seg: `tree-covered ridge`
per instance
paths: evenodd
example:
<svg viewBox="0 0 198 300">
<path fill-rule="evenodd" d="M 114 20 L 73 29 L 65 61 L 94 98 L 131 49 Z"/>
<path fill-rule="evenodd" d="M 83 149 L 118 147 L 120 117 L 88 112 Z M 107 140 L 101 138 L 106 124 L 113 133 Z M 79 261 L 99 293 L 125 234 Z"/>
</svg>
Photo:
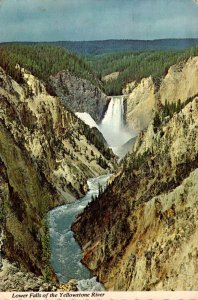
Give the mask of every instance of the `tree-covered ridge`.
<svg viewBox="0 0 198 300">
<path fill-rule="evenodd" d="M 91 55 L 98 55 L 110 53 L 130 52 L 139 51 L 167 51 L 172 50 L 177 51 L 192 47 L 198 45 L 198 39 L 194 38 L 176 39 L 167 39 L 145 40 L 141 40 L 119 39 L 97 40 L 91 41 L 67 41 L 45 42 L 20 42 L 20 44 L 27 45 L 48 45 L 62 47 L 70 51 L 84 56 Z M 5 43 L 6 45 L 11 44 L 9 43 Z"/>
<path fill-rule="evenodd" d="M 44 44 L 31 44 L 33 45 L 18 44 L 12 43 L 14 44 L 5 44 L 0 45 L 0 66 L 12 77 L 19 82 L 23 79 L 21 77 L 20 70 L 15 69 L 16 63 L 28 70 L 34 75 L 48 83 L 50 75 L 53 75 L 63 70 L 67 70 L 73 74 L 79 77 L 90 80 L 95 85 L 100 85 L 99 81 L 95 78 L 93 73 L 91 69 L 84 59 L 69 51 L 63 48 Z"/>
<path fill-rule="evenodd" d="M 49 77 L 63 70 L 67 70 L 71 73 L 78 77 L 90 80 L 94 85 L 101 88 L 108 95 L 118 95 L 122 94 L 122 89 L 130 82 L 135 81 L 139 82 L 143 78 L 152 76 L 156 82 L 159 82 L 162 77 L 166 74 L 170 66 L 174 65 L 186 60 L 190 57 L 198 55 L 198 47 L 189 48 L 184 50 L 158 51 L 148 51 L 141 52 L 133 51 L 89 56 L 85 57 L 79 56 L 71 52 L 64 48 L 64 44 L 59 43 L 62 47 L 59 46 L 55 43 L 32 43 L 28 44 L 22 43 L 9 43 L 0 45 L 0 64 L 6 72 L 19 82 L 22 81 L 20 70 L 15 68 L 16 64 L 29 70 L 34 75 L 46 82 L 50 88 Z M 118 77 L 101 83 L 101 79 L 105 76 L 114 72 L 119 72 Z M 47 90 L 53 93 L 53 89 Z"/>
<path fill-rule="evenodd" d="M 139 40 L 121 39 L 119 40 L 112 39 L 108 40 L 88 41 L 70 41 L 54 42 L 58 45 L 77 53 L 85 55 L 100 55 L 106 53 L 114 53 L 137 51 L 165 51 L 174 50 L 176 51 L 192 47 L 198 44 L 198 39 L 168 39 L 146 40 Z"/>
<path fill-rule="evenodd" d="M 111 54 L 102 55 L 98 56 L 94 56 L 87 58 L 91 68 L 95 70 L 97 76 L 101 79 L 105 76 L 114 72 L 119 72 L 119 76 L 115 79 L 104 82 L 104 87 L 106 94 L 111 95 L 117 95 L 122 94 L 122 88 L 128 83 L 134 81 L 139 81 L 143 78 L 151 76 L 157 81 L 166 74 L 170 66 L 186 60 L 190 57 L 198 55 L 198 47 L 194 47 L 185 50 L 179 51 L 157 51 L 135 52 Z"/>
</svg>

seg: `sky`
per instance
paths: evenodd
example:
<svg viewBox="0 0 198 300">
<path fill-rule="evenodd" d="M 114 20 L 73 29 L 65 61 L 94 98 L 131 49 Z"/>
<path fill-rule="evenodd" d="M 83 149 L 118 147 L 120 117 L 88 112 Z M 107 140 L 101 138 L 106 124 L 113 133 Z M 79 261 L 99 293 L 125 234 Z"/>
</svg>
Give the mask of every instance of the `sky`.
<svg viewBox="0 0 198 300">
<path fill-rule="evenodd" d="M 43 41 L 84 40 L 123 39 L 149 39 L 174 38 L 198 38 L 198 0 L 0 0 L 0 42 L 15 41 Z"/>
</svg>

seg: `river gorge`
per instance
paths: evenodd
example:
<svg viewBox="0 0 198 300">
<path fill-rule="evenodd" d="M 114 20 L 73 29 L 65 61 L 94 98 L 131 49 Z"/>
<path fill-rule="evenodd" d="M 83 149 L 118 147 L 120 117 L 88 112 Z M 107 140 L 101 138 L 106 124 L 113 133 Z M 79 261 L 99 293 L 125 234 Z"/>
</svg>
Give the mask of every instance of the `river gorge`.
<svg viewBox="0 0 198 300">
<path fill-rule="evenodd" d="M 81 262 L 81 250 L 79 245 L 74 238 L 71 229 L 71 225 L 74 221 L 77 216 L 93 199 L 93 198 L 97 196 L 99 192 L 99 188 L 104 189 L 108 180 L 111 175 L 104 175 L 99 177 L 88 180 L 88 184 L 89 190 L 86 195 L 73 203 L 62 206 L 55 209 L 49 212 L 49 219 L 51 252 L 51 262 L 54 269 L 60 282 L 65 282 L 75 278 L 78 282 L 78 290 L 104 290 L 101 284 L 96 281 L 96 278 L 92 276 L 90 272 Z"/>
<path fill-rule="evenodd" d="M 89 85 L 86 80 L 71 76 L 63 71 L 56 76 L 58 90 L 63 87 L 62 92 L 57 96 L 48 90 L 48 86 L 29 71 L 18 66 L 23 83 L 17 81 L 15 75 L 0 67 L 0 228 L 0 249 L 2 263 L 0 267 L 0 291 L 78 291 L 190 290 L 196 289 L 198 280 L 197 270 L 197 241 L 198 147 L 197 138 L 198 102 L 197 83 L 198 57 L 193 57 L 181 63 L 171 66 L 162 79 L 156 82 L 151 75 L 135 83 L 130 81 L 120 92 L 126 96 L 106 96 L 114 93 L 103 93 Z"/>
<path fill-rule="evenodd" d="M 49 212 L 50 241 L 51 249 L 51 262 L 55 272 L 60 282 L 66 282 L 72 279 L 76 279 L 78 282 L 78 290 L 103 290 L 103 286 L 97 282 L 90 272 L 81 262 L 82 255 L 81 254 L 81 248 L 74 238 L 71 230 L 71 226 L 77 216 L 98 194 L 100 189 L 104 190 L 110 175 L 109 174 L 89 179 L 87 182 L 89 190 L 85 196 L 70 204 L 61 206 Z M 100 125 L 98 126 L 88 113 L 77 113 L 78 116 L 91 127 L 96 126 L 101 132 L 105 138 L 108 144 L 113 150 L 116 153 L 120 147 L 132 137 L 132 134 L 127 131 L 124 124 L 124 111 L 123 96 L 115 96 L 117 97 L 112 97 L 105 115 Z"/>
</svg>

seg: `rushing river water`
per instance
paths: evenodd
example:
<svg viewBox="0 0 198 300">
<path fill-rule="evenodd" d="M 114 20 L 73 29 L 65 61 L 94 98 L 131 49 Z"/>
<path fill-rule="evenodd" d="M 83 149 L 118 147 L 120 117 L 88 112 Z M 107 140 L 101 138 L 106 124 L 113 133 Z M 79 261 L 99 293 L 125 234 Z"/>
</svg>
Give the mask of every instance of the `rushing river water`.
<svg viewBox="0 0 198 300">
<path fill-rule="evenodd" d="M 51 247 L 51 263 L 58 278 L 60 282 L 65 282 L 71 279 L 78 279 L 78 286 L 79 290 L 95 290 L 99 291 L 104 289 L 101 284 L 97 282 L 95 277 L 92 276 L 90 272 L 80 261 L 82 257 L 80 248 L 73 236 L 73 232 L 71 230 L 71 225 L 74 221 L 76 216 L 81 212 L 92 199 L 92 196 L 98 195 L 99 185 L 105 187 L 107 181 L 110 175 L 104 175 L 99 177 L 88 180 L 89 191 L 87 193 L 84 197 L 74 202 L 74 203 L 61 206 L 49 212 L 50 243 Z"/>
</svg>

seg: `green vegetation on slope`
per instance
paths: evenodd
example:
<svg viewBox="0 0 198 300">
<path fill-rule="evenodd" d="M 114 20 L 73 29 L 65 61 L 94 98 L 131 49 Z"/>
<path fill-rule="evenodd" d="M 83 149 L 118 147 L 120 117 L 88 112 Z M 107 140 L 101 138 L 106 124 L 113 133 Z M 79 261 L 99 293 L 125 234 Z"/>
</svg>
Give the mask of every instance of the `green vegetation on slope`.
<svg viewBox="0 0 198 300">
<path fill-rule="evenodd" d="M 154 132 L 156 133 L 165 123 L 169 121 L 169 120 L 174 114 L 175 113 L 179 113 L 186 105 L 194 100 L 194 98 L 198 96 L 198 93 L 193 96 L 188 98 L 187 100 L 182 103 L 180 99 L 176 102 L 170 102 L 170 103 L 166 101 L 164 105 L 161 104 L 160 110 L 157 112 L 155 114 L 153 121 Z"/>
<path fill-rule="evenodd" d="M 86 61 L 78 56 L 60 47 L 54 47 L 49 45 L 39 44 L 41 45 L 8 44 L 0 45 L 0 66 L 11 76 L 18 82 L 22 82 L 20 70 L 16 70 L 15 66 L 18 64 L 22 67 L 27 69 L 34 75 L 48 84 L 50 75 L 53 75 L 63 70 L 67 70 L 73 74 L 79 77 L 90 80 L 94 84 L 97 86 L 101 84 L 99 82 L 94 76 L 94 75 Z"/>
<path fill-rule="evenodd" d="M 184 50 L 151 51 L 137 52 L 137 51 L 107 54 L 89 56 L 86 58 L 81 57 L 63 48 L 56 45 L 52 46 L 48 44 L 21 44 L 13 43 L 9 44 L 0 44 L 0 64 L 7 73 L 19 82 L 22 82 L 20 71 L 15 69 L 16 63 L 29 70 L 34 75 L 46 82 L 50 88 L 49 77 L 63 70 L 67 70 L 78 77 L 90 80 L 94 85 L 103 89 L 107 95 L 118 95 L 122 94 L 122 90 L 128 82 L 139 81 L 143 78 L 148 77 L 151 75 L 157 83 L 161 80 L 159 79 L 166 74 L 170 66 L 186 60 L 190 57 L 198 55 L 198 47 L 189 48 Z M 101 79 L 105 76 L 114 72 L 119 72 L 119 76 L 102 84 Z M 51 87 L 48 91 L 53 93 L 53 88 Z"/>
<path fill-rule="evenodd" d="M 116 53 L 134 51 L 153 51 L 153 50 L 157 51 L 161 50 L 162 51 L 174 50 L 176 51 L 192 47 L 198 44 L 198 39 L 169 39 L 147 40 L 135 40 L 123 39 L 119 40 L 111 39 L 109 40 L 83 41 L 69 41 L 49 42 L 45 43 L 47 44 L 54 45 L 63 47 L 73 52 L 84 55 L 100 55 L 106 53 Z"/>
<path fill-rule="evenodd" d="M 104 89 L 107 95 L 118 95 L 122 94 L 122 88 L 128 83 L 134 81 L 139 81 L 143 78 L 147 77 L 152 76 L 157 83 L 161 77 L 165 76 L 170 66 L 178 63 L 184 61 L 190 57 L 198 55 L 198 47 L 195 47 L 180 51 L 156 51 L 136 52 L 109 54 L 89 57 L 87 60 L 89 63 L 91 68 L 95 71 L 97 76 L 102 80 L 102 77 L 112 73 L 113 72 L 120 72 L 119 76 L 115 79 L 104 82 Z"/>
</svg>

